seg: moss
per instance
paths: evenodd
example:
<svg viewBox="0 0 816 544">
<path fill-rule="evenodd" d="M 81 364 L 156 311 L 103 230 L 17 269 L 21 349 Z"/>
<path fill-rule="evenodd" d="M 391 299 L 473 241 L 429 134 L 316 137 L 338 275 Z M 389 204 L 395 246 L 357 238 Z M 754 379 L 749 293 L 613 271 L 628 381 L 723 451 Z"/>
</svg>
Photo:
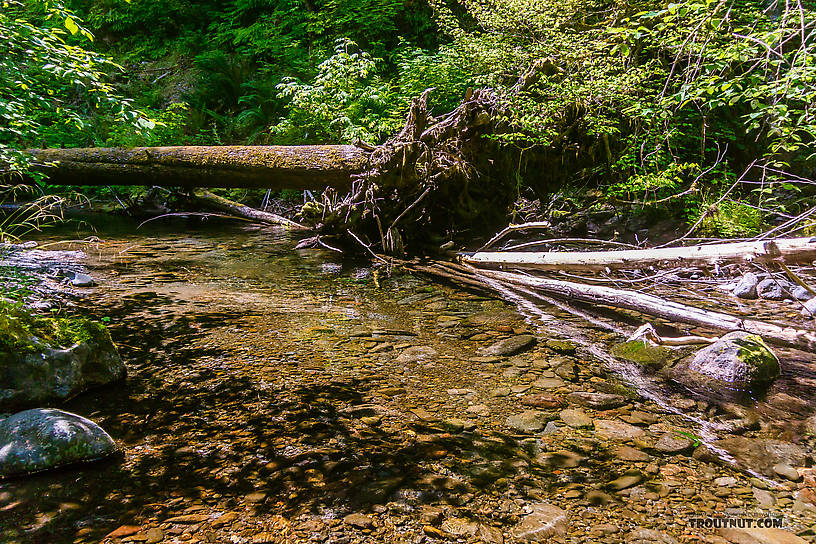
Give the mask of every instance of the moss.
<svg viewBox="0 0 816 544">
<path fill-rule="evenodd" d="M 649 367 L 662 368 L 674 360 L 677 356 L 672 350 L 662 347 L 649 344 L 641 340 L 635 340 L 616 345 L 611 348 L 611 353 L 617 357 Z"/>
<path fill-rule="evenodd" d="M 757 370 L 754 380 L 761 383 L 768 382 L 779 376 L 780 368 L 778 359 L 771 351 L 762 338 L 757 335 L 751 335 L 747 335 L 742 338 L 734 339 L 734 343 L 739 345 L 738 358 L 749 366 Z"/>
<path fill-rule="evenodd" d="M 43 343 L 63 347 L 68 347 L 81 343 L 105 344 L 110 342 L 110 336 L 105 326 L 99 323 L 83 318 L 70 317 L 66 318 L 47 318 L 29 314 L 21 305 L 4 302 L 0 302 L 0 352 L 11 353 L 32 353 L 40 350 Z"/>
</svg>

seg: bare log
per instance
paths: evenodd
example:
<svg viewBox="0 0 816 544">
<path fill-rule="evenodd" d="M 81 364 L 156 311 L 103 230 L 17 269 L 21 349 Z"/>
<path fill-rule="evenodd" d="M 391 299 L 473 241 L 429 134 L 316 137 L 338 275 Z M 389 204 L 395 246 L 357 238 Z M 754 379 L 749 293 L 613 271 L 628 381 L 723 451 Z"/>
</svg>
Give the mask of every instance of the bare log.
<svg viewBox="0 0 816 544">
<path fill-rule="evenodd" d="M 509 284 L 520 285 L 538 290 L 557 298 L 597 305 L 609 306 L 626 309 L 676 322 L 685 323 L 724 332 L 743 331 L 759 335 L 769 343 L 810 352 L 816 349 L 816 331 L 812 331 L 780 326 L 756 320 L 746 319 L 731 315 L 688 306 L 655 296 L 638 292 L 529 276 L 499 271 L 479 270 L 474 268 L 472 273 Z"/>
<path fill-rule="evenodd" d="M 577 270 L 634 269 L 651 267 L 696 266 L 708 266 L 727 263 L 766 263 L 779 262 L 787 264 L 799 264 L 810 263 L 816 260 L 816 237 L 745 242 L 656 249 L 582 252 L 479 252 L 461 255 L 465 263 L 482 266 L 508 266 L 516 268 L 542 270 Z"/>
<path fill-rule="evenodd" d="M 296 230 L 308 230 L 308 227 L 301 225 L 282 216 L 243 205 L 212 193 L 205 190 L 197 190 L 193 195 L 194 200 L 198 205 L 224 213 L 256 222 L 284 226 Z"/>
<path fill-rule="evenodd" d="M 324 190 L 327 186 L 342 190 L 350 189 L 352 176 L 365 169 L 369 153 L 355 146 L 343 145 L 315 145 L 311 146 L 199 146 L 115 148 L 32 149 L 27 151 L 35 157 L 38 170 L 49 175 L 48 183 L 59 185 L 161 185 L 171 187 L 237 187 L 279 189 Z"/>
</svg>

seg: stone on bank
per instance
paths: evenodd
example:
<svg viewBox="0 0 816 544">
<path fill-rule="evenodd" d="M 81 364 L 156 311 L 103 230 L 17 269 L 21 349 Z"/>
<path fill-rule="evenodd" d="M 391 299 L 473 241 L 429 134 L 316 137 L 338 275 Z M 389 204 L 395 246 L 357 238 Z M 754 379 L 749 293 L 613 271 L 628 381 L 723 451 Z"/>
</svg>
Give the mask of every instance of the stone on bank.
<svg viewBox="0 0 816 544">
<path fill-rule="evenodd" d="M 38 408 L 17 413 L 0 422 L 0 479 L 29 474 L 78 463 L 104 459 L 117 451 L 116 443 L 103 429 L 93 422 L 81 416 L 56 409 Z"/>
</svg>

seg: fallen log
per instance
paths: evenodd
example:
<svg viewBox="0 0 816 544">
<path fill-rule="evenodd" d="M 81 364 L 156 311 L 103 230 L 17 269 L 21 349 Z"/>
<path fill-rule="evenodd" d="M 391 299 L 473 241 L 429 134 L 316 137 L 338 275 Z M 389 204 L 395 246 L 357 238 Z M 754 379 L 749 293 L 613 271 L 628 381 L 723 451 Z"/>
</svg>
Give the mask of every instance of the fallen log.
<svg viewBox="0 0 816 544">
<path fill-rule="evenodd" d="M 192 196 L 194 202 L 199 206 L 221 212 L 230 215 L 261 223 L 279 225 L 295 230 L 309 230 L 309 228 L 279 215 L 249 207 L 204 190 L 195 190 Z"/>
<path fill-rule="evenodd" d="M 653 267 L 696 266 L 710 266 L 727 263 L 764 263 L 779 262 L 787 264 L 804 264 L 816 261 L 816 237 L 744 242 L 655 249 L 579 252 L 479 252 L 461 255 L 462 261 L 473 265 L 494 267 L 503 266 L 523 269 L 568 271 L 574 270 L 635 269 Z"/>
<path fill-rule="evenodd" d="M 345 145 L 310 145 L 306 146 L 197 146 L 116 148 L 27 149 L 36 160 L 35 169 L 48 175 L 48 183 L 55 185 L 160 185 L 170 187 L 237 187 L 273 189 L 322 190 L 328 186 L 347 191 L 351 186 L 352 176 L 365 169 L 369 153 L 355 146 Z"/>
<path fill-rule="evenodd" d="M 816 332 L 777 325 L 684 305 L 653 295 L 601 286 L 589 285 L 492 270 L 481 270 L 469 267 L 476 277 L 481 276 L 511 285 L 518 285 L 539 290 L 556 298 L 596 305 L 609 306 L 630 310 L 676 322 L 685 323 L 723 332 L 743 331 L 759 335 L 769 343 L 810 352 L 816 350 Z"/>
</svg>

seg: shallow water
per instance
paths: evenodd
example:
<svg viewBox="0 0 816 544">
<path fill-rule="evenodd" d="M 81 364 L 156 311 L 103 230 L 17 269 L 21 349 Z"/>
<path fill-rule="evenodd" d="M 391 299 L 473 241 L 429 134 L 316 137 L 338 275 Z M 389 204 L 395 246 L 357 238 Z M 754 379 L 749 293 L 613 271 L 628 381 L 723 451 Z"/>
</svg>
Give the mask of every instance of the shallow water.
<svg viewBox="0 0 816 544">
<path fill-rule="evenodd" d="M 122 456 L 107 462 L 0 484 L 0 540 L 7 542 L 97 542 L 122 525 L 135 528 L 124 540 L 147 541 L 150 528 L 160 530 L 163 541 L 248 542 L 418 542 L 439 537 L 426 527 L 440 527 L 448 539 L 513 541 L 513 529 L 529 505 L 545 500 L 573 512 L 567 541 L 596 541 L 595 527 L 611 523 L 604 541 L 622 540 L 628 530 L 645 525 L 681 538 L 687 515 L 753 505 L 749 496 L 711 497 L 694 501 L 684 489 L 706 490 L 714 476 L 733 475 L 745 484 L 749 475 L 722 464 L 704 463 L 685 455 L 652 457 L 649 462 L 621 462 L 613 453 L 617 445 L 586 429 L 565 427 L 551 434 L 520 432 L 507 426 L 505 418 L 531 408 L 521 403 L 525 395 L 544 392 L 562 399 L 568 392 L 584 390 L 622 393 L 629 399 L 623 407 L 585 411 L 594 418 L 630 420 L 641 411 L 655 416 L 640 423 L 649 437 L 684 429 L 696 435 L 717 430 L 704 426 L 722 411 L 702 397 L 694 408 L 676 406 L 687 392 L 645 378 L 639 369 L 605 356 L 605 334 L 552 307 L 543 316 L 519 313 L 514 306 L 402 273 L 371 269 L 368 262 L 350 262 L 329 251 L 293 250 L 296 241 L 283 231 L 225 223 L 151 223 L 136 230 L 136 223 L 119 221 L 97 228 L 100 241 L 84 246 L 90 273 L 101 281 L 80 304 L 80 311 L 107 322 L 130 372 L 126 382 L 82 395 L 62 407 L 95 420 L 121 444 Z M 768 394 L 791 397 L 746 405 L 769 418 L 763 436 L 800 440 L 791 423 L 808 417 L 815 376 L 803 354 L 787 354 L 787 373 Z M 639 494 L 624 489 L 607 507 L 586 502 L 586 494 L 634 467 L 648 475 Z M 532 351 L 512 357 L 479 357 L 477 351 L 501 338 L 531 332 L 540 340 Z M 547 338 L 578 338 L 586 342 L 576 351 L 546 344 Z M 436 355 L 417 359 L 403 355 L 414 346 L 432 347 Z M 372 516 L 373 524 L 342 522 L 350 512 Z M 565 363 L 575 367 L 567 377 L 556 366 Z M 212 523 L 225 513 L 236 515 L 228 523 Z M 558 420 L 558 410 L 542 410 L 548 420 Z"/>
</svg>

